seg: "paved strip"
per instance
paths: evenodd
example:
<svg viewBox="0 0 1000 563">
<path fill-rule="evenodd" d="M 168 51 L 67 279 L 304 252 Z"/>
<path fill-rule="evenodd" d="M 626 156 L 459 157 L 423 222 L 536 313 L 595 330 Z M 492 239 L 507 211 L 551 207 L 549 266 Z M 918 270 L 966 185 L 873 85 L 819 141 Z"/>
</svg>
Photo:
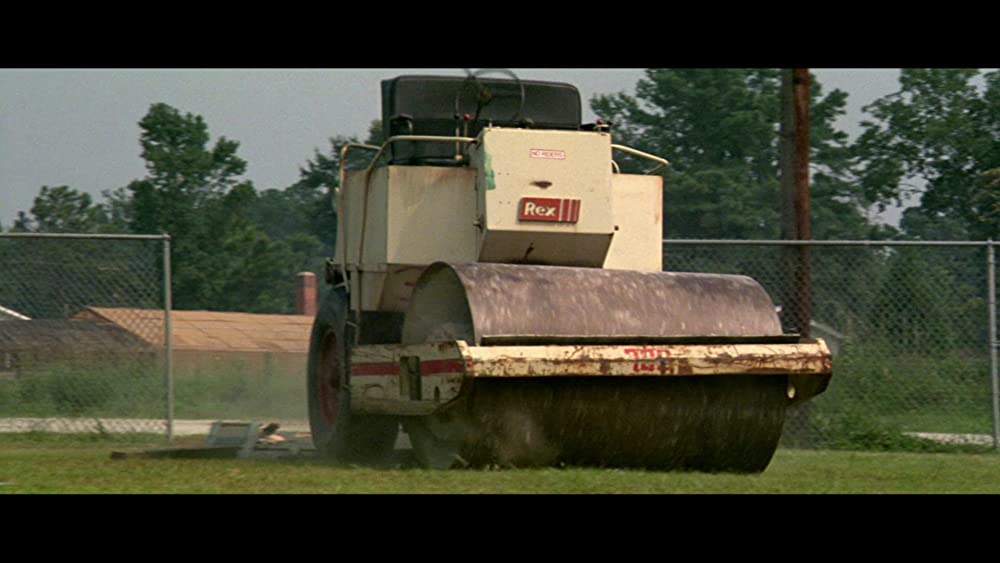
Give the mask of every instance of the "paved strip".
<svg viewBox="0 0 1000 563">
<path fill-rule="evenodd" d="M 911 432 L 906 435 L 948 444 L 962 444 L 993 445 L 993 437 L 987 434 L 958 434 L 936 433 Z"/>
</svg>

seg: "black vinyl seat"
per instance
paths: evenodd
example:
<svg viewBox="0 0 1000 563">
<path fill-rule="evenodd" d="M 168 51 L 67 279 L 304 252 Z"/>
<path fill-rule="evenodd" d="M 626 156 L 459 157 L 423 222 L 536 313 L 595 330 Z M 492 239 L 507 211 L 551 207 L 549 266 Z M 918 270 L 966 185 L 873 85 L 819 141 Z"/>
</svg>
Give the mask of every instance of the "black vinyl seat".
<svg viewBox="0 0 1000 563">
<path fill-rule="evenodd" d="M 404 75 L 381 82 L 383 142 L 392 136 L 405 135 L 462 136 L 475 137 L 485 126 L 512 127 L 527 127 L 539 129 L 580 130 L 582 117 L 580 94 L 575 86 L 565 83 L 507 79 Z M 411 141 L 402 141 L 392 144 L 389 154 L 389 164 L 456 166 L 464 163 L 455 159 L 455 145 L 450 143 Z"/>
</svg>

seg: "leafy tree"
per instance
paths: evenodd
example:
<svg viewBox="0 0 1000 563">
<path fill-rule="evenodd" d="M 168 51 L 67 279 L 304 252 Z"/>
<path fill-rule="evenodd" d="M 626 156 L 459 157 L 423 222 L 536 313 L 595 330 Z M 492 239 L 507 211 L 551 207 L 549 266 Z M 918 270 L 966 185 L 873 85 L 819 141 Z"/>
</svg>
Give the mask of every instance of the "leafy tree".
<svg viewBox="0 0 1000 563">
<path fill-rule="evenodd" d="M 313 157 L 300 170 L 299 180 L 282 190 L 273 189 L 263 192 L 254 211 L 254 218 L 258 225 L 272 237 L 279 238 L 295 233 L 312 235 L 322 246 L 322 252 L 332 255 L 337 222 L 330 193 L 339 183 L 340 154 L 338 147 L 347 142 L 356 142 L 352 139 L 338 136 L 330 139 L 330 149 L 328 155 L 316 150 Z"/>
<path fill-rule="evenodd" d="M 976 69 L 902 69 L 899 91 L 881 98 L 864 108 L 874 119 L 863 122 L 864 132 L 856 143 L 856 157 L 863 170 L 861 178 L 867 197 L 884 205 L 894 201 L 898 203 L 907 196 L 920 194 L 920 204 L 906 212 L 902 226 L 910 238 L 986 239 L 1000 237 L 1000 229 L 995 210 L 996 177 L 990 171 L 1000 167 L 1000 73 L 994 72 L 982 76 Z"/>
<path fill-rule="evenodd" d="M 39 193 L 35 198 L 29 214 L 20 211 L 11 230 L 17 232 L 76 233 L 87 233 L 108 232 L 112 230 L 105 207 L 94 203 L 90 195 L 64 185 L 54 187 L 42 186 Z"/>
<path fill-rule="evenodd" d="M 617 94 L 595 96 L 591 102 L 594 112 L 613 122 L 613 135 L 624 144 L 667 157 L 672 163 L 664 175 L 664 235 L 669 238 L 778 238 L 780 227 L 780 193 L 778 172 L 781 76 L 779 69 L 649 69 L 636 86 L 636 95 Z M 814 77 L 811 88 L 811 142 L 813 238 L 854 238 L 884 235 L 866 220 L 864 211 L 869 206 L 862 192 L 854 187 L 847 134 L 834 127 L 834 121 L 845 112 L 846 94 L 838 89 L 825 95 Z M 623 171 L 638 171 L 649 167 L 628 156 L 619 156 Z"/>
<path fill-rule="evenodd" d="M 862 185 L 871 198 L 888 204 L 919 194 L 919 205 L 906 209 L 900 225 L 906 238 L 928 240 L 997 239 L 1000 235 L 1000 217 L 998 213 L 998 169 L 1000 165 L 1000 72 L 982 74 L 976 69 L 902 69 L 899 90 L 875 101 L 864 109 L 873 118 L 863 123 L 864 130 L 855 149 L 861 172 Z M 913 286 L 900 286 L 909 291 L 907 311 L 920 313 L 919 319 L 910 320 L 911 314 L 901 314 L 896 317 L 907 325 L 886 327 L 918 343 L 927 335 L 915 335 L 912 327 L 947 326 L 941 339 L 958 333 L 957 342 L 978 343 L 984 340 L 981 321 L 984 257 L 980 251 L 961 252 L 951 248 L 931 261 L 929 249 L 923 249 L 924 264 L 914 261 L 907 272 L 926 280 L 943 279 L 937 286 L 955 291 L 955 297 L 937 290 L 933 299 L 923 299 Z M 935 320 L 946 314 L 954 318 L 969 318 L 973 321 L 953 328 Z"/>
<path fill-rule="evenodd" d="M 2 239 L 0 243 L 0 263 L 9 270 L 0 284 L 0 302 L 33 318 L 64 318 L 77 312 L 84 306 L 123 306 L 128 299 L 128 306 L 158 306 L 149 299 L 155 290 L 143 295 L 143 290 L 122 290 L 147 274 L 157 255 L 150 246 L 81 239 Z M 43 186 L 35 198 L 29 213 L 20 212 L 12 230 L 16 232 L 59 233 L 107 233 L 122 232 L 109 222 L 106 205 L 94 203 L 90 195 L 64 185 L 55 187 Z"/>
<path fill-rule="evenodd" d="M 146 162 L 148 175 L 108 194 L 110 221 L 127 225 L 131 233 L 167 233 L 171 235 L 173 256 L 174 304 L 180 309 L 243 310 L 257 312 L 290 312 L 292 304 L 295 260 L 290 257 L 296 244 L 272 240 L 253 220 L 259 197 L 251 182 L 242 178 L 247 163 L 237 155 L 239 143 L 223 137 L 211 144 L 207 125 L 200 116 L 184 114 L 167 104 L 154 104 L 140 122 L 142 155 Z M 287 289 L 287 297 L 277 294 L 278 289 Z"/>
<path fill-rule="evenodd" d="M 142 154 L 148 174 L 121 187 L 103 192 L 105 203 L 95 204 L 90 196 L 65 186 L 42 188 L 29 214 L 21 212 L 13 229 L 22 231 L 75 232 L 169 233 L 172 240 L 174 305 L 180 309 L 240 310 L 254 312 L 288 313 L 293 312 L 295 273 L 305 270 L 320 272 L 325 258 L 332 256 L 337 219 L 330 195 L 339 182 L 341 145 L 357 139 L 338 136 L 331 138 L 329 154 L 318 152 L 300 170 L 300 180 L 282 190 L 273 189 L 258 193 L 251 182 L 243 178 L 247 164 L 237 153 L 240 143 L 222 137 L 213 142 L 203 117 L 183 112 L 159 102 L 140 120 Z M 372 155 L 365 151 L 354 151 L 349 167 L 365 166 Z M 366 143 L 381 143 L 380 122 L 372 121 Z"/>
<path fill-rule="evenodd" d="M 210 149 L 208 128 L 201 116 L 183 114 L 166 104 L 154 104 L 138 124 L 142 130 L 140 143 L 148 174 L 146 178 L 132 182 L 125 188 L 132 193 L 128 217 L 133 232 L 168 232 L 176 236 L 181 244 L 191 239 L 188 235 L 198 232 L 199 217 L 191 211 L 205 208 L 208 203 L 225 195 L 234 188 L 252 190 L 252 183 L 238 178 L 246 171 L 246 162 L 237 156 L 238 142 L 221 138 Z"/>
<path fill-rule="evenodd" d="M 339 185 L 341 162 L 341 147 L 349 143 L 358 143 L 357 138 L 337 135 L 329 139 L 329 148 L 327 154 L 317 150 L 300 170 L 299 180 L 283 190 L 271 189 L 262 193 L 253 213 L 254 221 L 274 240 L 294 235 L 311 236 L 321 247 L 318 256 L 333 256 L 337 225 L 335 203 L 332 194 Z M 346 165 L 350 169 L 356 169 L 367 165 L 373 155 L 370 151 L 350 151 Z M 381 145 L 381 125 L 378 119 L 371 123 L 365 144 Z"/>
<path fill-rule="evenodd" d="M 663 233 L 666 238 L 779 239 L 782 207 L 779 172 L 781 100 L 781 71 L 777 69 L 649 69 L 637 84 L 635 97 L 624 94 L 594 97 L 591 102 L 594 112 L 613 123 L 612 133 L 618 142 L 668 158 L 672 164 L 664 173 Z M 812 236 L 816 239 L 861 238 L 886 238 L 892 231 L 869 222 L 866 212 L 872 203 L 857 186 L 848 135 L 835 127 L 835 120 L 845 112 L 846 93 L 836 90 L 827 94 L 813 77 L 810 93 L 811 191 Z M 767 270 L 783 273 L 770 282 L 772 295 L 780 306 L 792 301 L 786 252 L 722 252 L 701 248 L 701 271 L 737 272 L 759 277 Z M 870 281 L 880 264 L 868 257 L 853 265 L 852 272 L 865 272 L 869 275 L 845 276 L 841 262 L 827 251 L 813 251 L 812 272 L 813 284 L 835 283 L 859 303 L 871 301 Z M 837 306 L 821 301 L 814 295 L 814 319 L 837 323 Z M 649 164 L 615 153 L 623 171 L 637 172 L 649 168 Z M 804 330 L 792 307 L 784 307 L 783 318 L 786 329 Z M 680 250 L 667 248 L 665 267 L 677 269 L 670 257 Z"/>
<path fill-rule="evenodd" d="M 217 218 L 208 235 L 221 242 L 212 249 L 207 270 L 212 277 L 205 280 L 212 289 L 213 301 L 220 304 L 220 310 L 242 311 L 266 313 L 293 313 L 295 273 L 307 268 L 310 259 L 319 249 L 318 243 L 307 234 L 291 233 L 280 238 L 272 238 L 254 222 L 252 215 L 260 200 L 253 189 L 239 188 L 231 191 L 224 197 L 213 202 L 204 215 Z"/>
<path fill-rule="evenodd" d="M 974 186 L 970 202 L 975 211 L 975 215 L 977 223 L 975 230 L 983 232 L 989 237 L 993 237 L 1000 233 L 1000 167 L 987 170 L 979 175 Z"/>
</svg>

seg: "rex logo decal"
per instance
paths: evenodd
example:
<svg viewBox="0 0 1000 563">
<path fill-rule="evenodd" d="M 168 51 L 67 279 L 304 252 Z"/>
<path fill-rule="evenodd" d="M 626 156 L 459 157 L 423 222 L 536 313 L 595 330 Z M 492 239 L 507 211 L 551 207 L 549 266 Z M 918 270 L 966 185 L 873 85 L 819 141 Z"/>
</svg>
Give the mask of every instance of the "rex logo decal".
<svg viewBox="0 0 1000 563">
<path fill-rule="evenodd" d="M 522 221 L 568 223 L 577 223 L 579 219 L 581 200 L 577 199 L 568 199 L 546 198 L 526 197 L 521 199 L 518 208 L 518 219 Z"/>
</svg>

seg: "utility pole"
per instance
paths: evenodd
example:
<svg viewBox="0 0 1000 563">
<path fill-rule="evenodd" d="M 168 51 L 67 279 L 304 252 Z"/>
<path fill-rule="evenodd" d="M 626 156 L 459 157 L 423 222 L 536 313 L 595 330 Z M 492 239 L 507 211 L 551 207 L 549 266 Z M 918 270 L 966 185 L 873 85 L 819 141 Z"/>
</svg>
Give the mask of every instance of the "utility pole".
<svg viewBox="0 0 1000 563">
<path fill-rule="evenodd" d="M 809 69 L 783 69 L 781 91 L 780 167 L 781 189 L 781 238 L 785 240 L 811 240 L 809 214 Z M 782 257 L 786 281 L 781 289 L 782 323 L 786 329 L 793 329 L 807 339 L 811 333 L 810 246 L 804 245 L 787 245 Z M 811 403 L 805 403 L 787 412 L 786 429 L 783 439 L 792 444 L 808 446 L 811 442 Z"/>
<path fill-rule="evenodd" d="M 785 240 L 811 240 L 809 200 L 809 152 L 810 144 L 809 121 L 809 97 L 810 83 L 809 70 L 804 68 L 782 70 L 781 106 L 782 104 L 780 167 L 782 202 L 781 238 Z M 782 314 L 787 324 L 793 325 L 802 336 L 809 337 L 811 316 L 810 259 L 810 249 L 807 244 L 788 248 L 785 258 L 787 283 L 783 292 Z"/>
</svg>

